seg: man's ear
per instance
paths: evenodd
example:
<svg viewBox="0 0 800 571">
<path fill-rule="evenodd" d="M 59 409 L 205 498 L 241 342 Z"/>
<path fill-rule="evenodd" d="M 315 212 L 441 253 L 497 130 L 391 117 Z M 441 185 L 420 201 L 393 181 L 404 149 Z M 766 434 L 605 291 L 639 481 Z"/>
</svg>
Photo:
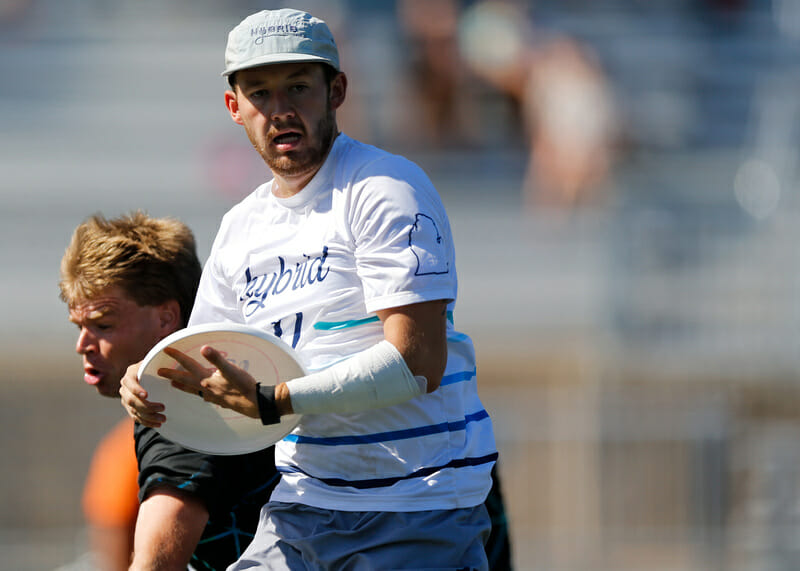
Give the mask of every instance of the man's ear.
<svg viewBox="0 0 800 571">
<path fill-rule="evenodd" d="M 331 109 L 334 110 L 341 106 L 345 100 L 347 88 L 347 78 L 344 73 L 340 73 L 335 76 L 331 82 L 329 100 Z"/>
<path fill-rule="evenodd" d="M 178 300 L 170 300 L 158 306 L 158 313 L 159 325 L 162 336 L 166 336 L 182 328 L 181 309 Z"/>
<path fill-rule="evenodd" d="M 233 121 L 241 126 L 243 123 L 239 111 L 237 95 L 234 91 L 230 90 L 226 90 L 224 94 L 225 104 L 228 110 Z"/>
</svg>

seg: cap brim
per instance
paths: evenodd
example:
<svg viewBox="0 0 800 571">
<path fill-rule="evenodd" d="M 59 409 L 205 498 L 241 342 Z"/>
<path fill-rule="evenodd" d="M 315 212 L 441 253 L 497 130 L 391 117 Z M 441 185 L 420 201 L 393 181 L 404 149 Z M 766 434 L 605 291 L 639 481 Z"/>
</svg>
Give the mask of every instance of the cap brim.
<svg viewBox="0 0 800 571">
<path fill-rule="evenodd" d="M 283 54 L 273 54 L 251 59 L 245 62 L 228 67 L 221 75 L 226 77 L 238 71 L 266 65 L 289 63 L 316 62 L 329 64 L 338 71 L 340 71 L 337 63 L 330 59 L 314 55 L 289 53 Z"/>
</svg>

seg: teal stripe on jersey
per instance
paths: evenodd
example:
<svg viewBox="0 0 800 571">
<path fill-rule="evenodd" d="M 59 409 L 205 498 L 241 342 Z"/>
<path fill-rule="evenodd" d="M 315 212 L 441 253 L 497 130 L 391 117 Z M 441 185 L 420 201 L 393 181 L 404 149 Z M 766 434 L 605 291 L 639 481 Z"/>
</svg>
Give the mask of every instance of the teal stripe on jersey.
<svg viewBox="0 0 800 571">
<path fill-rule="evenodd" d="M 378 316 L 373 316 L 367 318 L 337 322 L 325 322 L 323 321 L 314 323 L 313 327 L 317 330 L 324 330 L 328 331 L 339 330 L 374 322 L 379 321 Z"/>
<path fill-rule="evenodd" d="M 328 322 L 322 321 L 314 323 L 313 328 L 319 330 L 331 331 L 344 329 L 378 321 L 380 319 L 376 316 L 372 316 L 366 318 L 336 322 Z M 449 310 L 447 313 L 447 319 L 453 324 L 453 313 Z"/>
<path fill-rule="evenodd" d="M 467 423 L 484 420 L 489 416 L 485 409 L 466 416 L 464 420 L 456 422 L 446 422 L 438 424 L 401 430 L 370 434 L 332 437 L 314 437 L 292 434 L 286 435 L 285 440 L 301 444 L 309 444 L 325 446 L 356 445 L 409 439 L 446 432 L 453 432 L 465 430 Z"/>
</svg>

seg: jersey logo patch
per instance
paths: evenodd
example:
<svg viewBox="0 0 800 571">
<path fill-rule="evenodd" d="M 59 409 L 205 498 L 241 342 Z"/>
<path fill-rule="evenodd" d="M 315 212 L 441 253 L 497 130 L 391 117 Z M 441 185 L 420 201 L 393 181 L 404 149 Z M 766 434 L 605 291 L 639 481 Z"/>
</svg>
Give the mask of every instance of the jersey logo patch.
<svg viewBox="0 0 800 571">
<path fill-rule="evenodd" d="M 417 261 L 416 275 L 448 274 L 449 270 L 449 265 L 442 237 L 434 220 L 425 214 L 418 213 L 409 234 L 409 245 Z"/>
</svg>

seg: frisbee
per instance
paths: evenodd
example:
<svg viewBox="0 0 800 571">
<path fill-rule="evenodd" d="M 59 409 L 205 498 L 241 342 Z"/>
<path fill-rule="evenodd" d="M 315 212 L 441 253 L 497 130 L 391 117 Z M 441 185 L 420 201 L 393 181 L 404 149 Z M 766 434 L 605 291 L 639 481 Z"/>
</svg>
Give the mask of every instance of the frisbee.
<svg viewBox="0 0 800 571">
<path fill-rule="evenodd" d="M 251 327 L 228 323 L 216 323 L 189 327 L 169 335 L 152 348 L 141 363 L 138 374 L 140 384 L 148 391 L 148 401 L 164 403 L 167 420 L 157 430 L 166 438 L 195 451 L 218 455 L 244 454 L 271 446 L 291 432 L 300 420 L 300 414 L 283 415 L 279 424 L 263 425 L 261 421 L 205 401 L 200 397 L 180 390 L 172 386 L 169 380 L 157 375 L 158 368 L 178 368 L 177 362 L 163 352 L 164 348 L 171 347 L 181 351 L 206 366 L 212 366 L 200 353 L 202 347 L 208 345 L 223 353 L 230 362 L 244 369 L 263 385 L 275 385 L 306 374 L 293 349 L 278 338 Z"/>
</svg>

